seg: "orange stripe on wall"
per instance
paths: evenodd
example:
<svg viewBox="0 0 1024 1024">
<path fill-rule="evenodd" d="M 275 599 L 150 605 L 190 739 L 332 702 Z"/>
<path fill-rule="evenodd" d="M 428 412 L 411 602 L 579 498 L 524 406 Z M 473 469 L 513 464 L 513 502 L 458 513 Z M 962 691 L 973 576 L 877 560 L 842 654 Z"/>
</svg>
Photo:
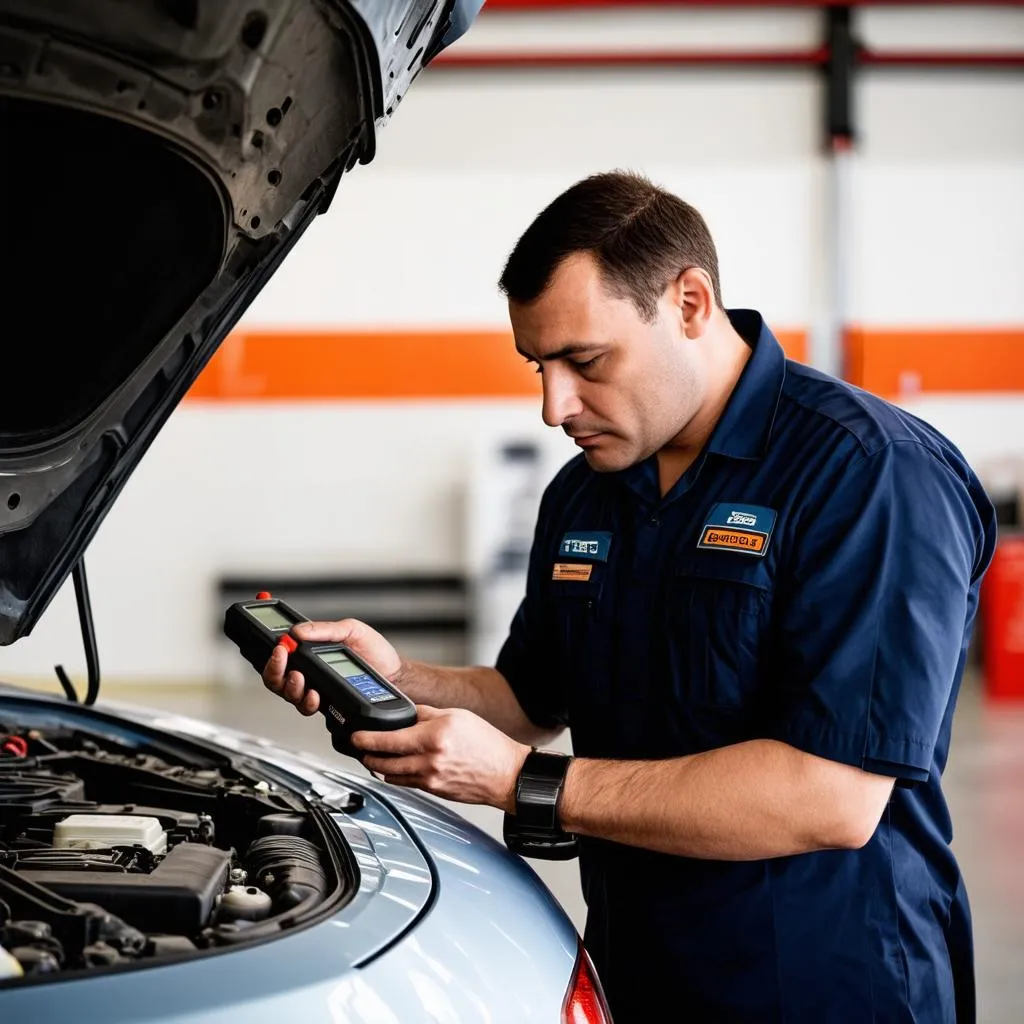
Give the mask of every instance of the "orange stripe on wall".
<svg viewBox="0 0 1024 1024">
<path fill-rule="evenodd" d="M 787 330 L 773 329 L 773 333 L 783 348 L 788 358 L 801 362 L 805 362 L 807 358 L 808 342 L 806 332 L 799 330 Z"/>
<path fill-rule="evenodd" d="M 273 401 L 369 399 L 451 399 L 540 397 L 540 378 L 516 351 L 510 331 L 411 330 L 402 332 L 292 331 L 238 331 L 228 337 L 188 393 L 188 400 L 223 401 Z M 782 331 L 776 334 L 791 358 L 805 359 L 806 339 L 802 331 Z"/>
<path fill-rule="evenodd" d="M 372 332 L 249 331 L 232 333 L 191 388 L 189 398 L 224 400 L 298 400 L 514 397 L 540 395 L 539 379 L 516 351 L 509 332 L 422 331 Z"/>
<path fill-rule="evenodd" d="M 847 378 L 853 383 L 877 394 L 889 397 L 905 396 L 921 392 L 1003 392 L 1024 390 L 1024 328 L 935 330 L 885 330 L 856 328 L 848 331 L 846 336 Z"/>
</svg>

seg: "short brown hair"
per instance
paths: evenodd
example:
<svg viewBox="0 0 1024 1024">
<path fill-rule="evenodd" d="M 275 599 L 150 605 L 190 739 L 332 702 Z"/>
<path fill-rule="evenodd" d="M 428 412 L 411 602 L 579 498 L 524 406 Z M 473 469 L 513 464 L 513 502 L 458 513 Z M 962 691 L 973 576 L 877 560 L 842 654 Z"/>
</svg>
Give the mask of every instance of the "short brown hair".
<svg viewBox="0 0 1024 1024">
<path fill-rule="evenodd" d="M 639 173 L 618 170 L 589 176 L 564 191 L 539 214 L 517 242 L 500 277 L 499 287 L 513 302 L 530 303 L 542 294 L 559 264 L 573 253 L 589 252 L 596 258 L 607 284 L 619 297 L 631 299 L 641 316 L 648 321 L 655 319 L 658 301 L 668 284 L 686 269 L 697 267 L 709 274 L 717 306 L 722 307 L 717 252 L 706 223 L 698 211 L 677 196 L 657 186 Z"/>
</svg>

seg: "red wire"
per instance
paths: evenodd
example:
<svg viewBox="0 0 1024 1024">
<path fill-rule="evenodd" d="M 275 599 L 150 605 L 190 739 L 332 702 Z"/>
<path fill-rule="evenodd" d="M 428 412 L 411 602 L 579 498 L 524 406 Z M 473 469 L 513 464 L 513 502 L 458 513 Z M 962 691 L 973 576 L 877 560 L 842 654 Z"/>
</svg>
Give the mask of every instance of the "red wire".
<svg viewBox="0 0 1024 1024">
<path fill-rule="evenodd" d="M 26 740 L 19 736 L 10 735 L 4 738 L 0 746 L 0 750 L 10 754 L 16 757 L 23 757 L 27 756 L 28 750 L 28 744 Z"/>
</svg>

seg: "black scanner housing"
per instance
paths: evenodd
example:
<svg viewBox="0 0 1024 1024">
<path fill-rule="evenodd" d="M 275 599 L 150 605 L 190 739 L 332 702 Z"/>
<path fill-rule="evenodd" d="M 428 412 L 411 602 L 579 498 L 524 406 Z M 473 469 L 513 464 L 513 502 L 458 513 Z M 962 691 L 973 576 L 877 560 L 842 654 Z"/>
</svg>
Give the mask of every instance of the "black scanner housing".
<svg viewBox="0 0 1024 1024">
<path fill-rule="evenodd" d="M 389 731 L 413 725 L 417 721 L 415 706 L 410 700 L 347 646 L 341 643 L 300 641 L 292 637 L 297 647 L 289 653 L 286 671 L 301 671 L 307 688 L 315 690 L 320 696 L 319 713 L 323 713 L 335 750 L 351 756 L 359 756 L 366 751 L 356 751 L 350 744 L 351 733 L 360 730 Z M 274 648 L 291 629 L 272 629 L 260 623 L 247 610 L 271 605 L 294 625 L 309 620 L 281 600 L 260 599 L 232 604 L 225 612 L 224 632 L 238 647 L 242 655 L 258 672 L 262 672 Z M 373 704 L 324 664 L 318 656 L 329 651 L 341 651 L 383 687 L 395 695 L 393 699 Z"/>
</svg>

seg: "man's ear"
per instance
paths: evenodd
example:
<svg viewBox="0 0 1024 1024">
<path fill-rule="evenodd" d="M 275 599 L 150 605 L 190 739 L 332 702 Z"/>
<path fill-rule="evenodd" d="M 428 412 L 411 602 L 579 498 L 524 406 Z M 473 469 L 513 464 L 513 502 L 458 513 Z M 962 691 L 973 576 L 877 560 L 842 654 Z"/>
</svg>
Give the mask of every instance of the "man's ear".
<svg viewBox="0 0 1024 1024">
<path fill-rule="evenodd" d="M 700 267 L 691 267 L 681 272 L 669 287 L 671 299 L 678 308 L 684 331 L 688 338 L 695 339 L 703 336 L 709 325 L 716 308 L 714 288 L 709 274 Z"/>
</svg>

